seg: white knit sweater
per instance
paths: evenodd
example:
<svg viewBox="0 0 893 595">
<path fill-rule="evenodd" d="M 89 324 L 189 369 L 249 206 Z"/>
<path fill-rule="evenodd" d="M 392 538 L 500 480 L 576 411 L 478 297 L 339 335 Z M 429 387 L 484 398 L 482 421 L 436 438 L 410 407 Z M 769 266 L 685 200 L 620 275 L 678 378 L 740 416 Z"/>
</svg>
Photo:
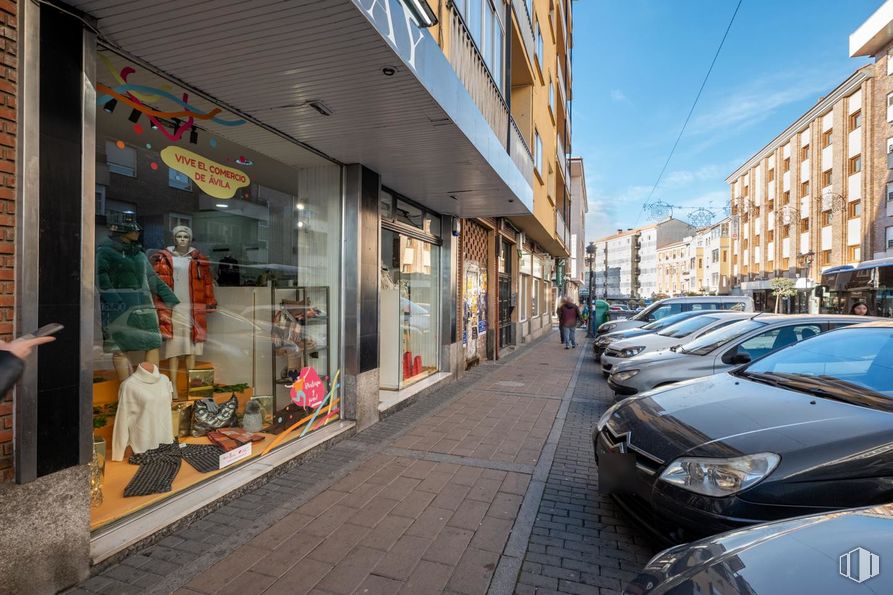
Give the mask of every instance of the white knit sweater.
<svg viewBox="0 0 893 595">
<path fill-rule="evenodd" d="M 112 460 L 117 461 L 123 460 L 126 447 L 131 446 L 134 453 L 141 453 L 173 441 L 172 417 L 171 408 L 173 394 L 171 381 L 160 373 L 156 365 L 150 373 L 140 365 L 133 374 L 121 383 L 118 396 L 118 405 L 113 432 L 112 449 Z"/>
</svg>

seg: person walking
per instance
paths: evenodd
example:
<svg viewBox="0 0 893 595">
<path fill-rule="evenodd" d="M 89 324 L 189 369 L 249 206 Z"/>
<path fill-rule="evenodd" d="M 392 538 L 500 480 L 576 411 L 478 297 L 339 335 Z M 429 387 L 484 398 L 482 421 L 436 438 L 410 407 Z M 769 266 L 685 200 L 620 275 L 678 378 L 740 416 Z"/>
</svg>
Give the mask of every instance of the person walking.
<svg viewBox="0 0 893 595">
<path fill-rule="evenodd" d="M 851 308 L 850 314 L 862 316 L 868 316 L 868 305 L 863 301 L 857 301 Z"/>
<path fill-rule="evenodd" d="M 563 340 L 565 349 L 576 348 L 575 335 L 575 331 L 578 324 L 582 317 L 579 307 L 569 298 L 565 298 L 558 310 L 559 325 Z"/>
</svg>

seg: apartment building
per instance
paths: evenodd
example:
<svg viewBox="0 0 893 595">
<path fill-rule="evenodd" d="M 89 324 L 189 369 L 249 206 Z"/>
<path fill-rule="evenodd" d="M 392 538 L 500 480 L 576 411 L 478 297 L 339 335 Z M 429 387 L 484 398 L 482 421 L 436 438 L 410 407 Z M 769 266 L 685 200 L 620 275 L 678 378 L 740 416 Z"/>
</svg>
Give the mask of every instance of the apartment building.
<svg viewBox="0 0 893 595">
<path fill-rule="evenodd" d="M 594 278 L 596 296 L 620 299 L 627 298 L 650 298 L 658 293 L 658 252 L 661 248 L 679 241 L 691 233 L 694 228 L 690 224 L 671 218 L 633 229 L 617 230 L 616 234 L 597 240 Z"/>
<path fill-rule="evenodd" d="M 674 242 L 657 250 L 657 293 L 666 296 L 679 296 L 688 290 L 689 268 L 688 243 L 684 238 L 682 241 Z"/>
<path fill-rule="evenodd" d="M 584 164 L 582 158 L 575 157 L 570 159 L 571 192 L 570 241 L 571 254 L 566 268 L 564 293 L 579 303 L 581 289 L 584 293 L 588 292 L 588 287 L 583 284 L 589 279 L 584 279 L 584 273 L 586 269 L 585 230 L 586 215 L 588 211 L 588 202 Z"/>
<path fill-rule="evenodd" d="M 570 220 L 572 211 L 571 180 L 568 158 L 571 148 L 571 93 L 572 3 L 568 0 L 427 0 L 440 21 L 429 29 L 497 138 L 500 148 L 512 159 L 521 180 L 532 189 L 531 203 L 522 211 L 494 196 L 489 205 L 491 217 L 465 217 L 461 226 L 467 232 L 459 235 L 459 332 L 466 365 L 498 357 L 499 349 L 535 338 L 551 327 L 550 319 L 556 295 L 564 292 L 564 260 L 572 255 Z M 463 214 L 468 197 L 459 192 L 451 193 L 456 213 Z M 486 307 L 464 307 L 482 302 Z"/>
<path fill-rule="evenodd" d="M 0 561 L 0 592 L 58 592 L 85 578 L 91 569 L 179 522 L 217 508 L 220 499 L 374 423 L 414 394 L 460 377 L 469 363 L 497 356 L 499 348 L 549 330 L 556 259 L 570 256 L 569 190 L 571 3 L 567 0 L 354 0 L 260 3 L 226 0 L 165 3 L 161 28 L 157 11 L 134 0 L 69 0 L 62 2 L 4 2 L 0 7 L 5 68 L 0 74 L 3 179 L 0 201 L 4 214 L 0 333 L 5 338 L 36 328 L 47 311 L 66 328 L 55 343 L 41 348 L 15 391 L 0 402 L 0 494 L 7 510 L 4 529 L 17 540 Z M 290 391 L 300 379 L 320 389 L 336 407 L 303 429 L 257 445 L 235 464 L 212 474 L 181 474 L 170 492 L 127 498 L 124 493 L 137 468 L 111 446 L 119 386 L 144 359 L 169 378 L 178 397 L 172 414 L 183 423 L 192 384 L 239 386 L 237 412 L 254 399 L 269 423 L 292 402 Z M 176 231 L 209 261 L 202 282 L 216 281 L 196 311 L 217 303 L 201 324 L 207 340 L 185 356 L 162 357 L 161 319 L 148 295 L 139 308 L 120 279 L 107 281 L 110 258 L 129 258 L 163 268 Z"/>
<path fill-rule="evenodd" d="M 869 92 L 864 102 L 865 106 L 866 141 L 872 148 L 870 155 L 864 159 L 866 181 L 865 185 L 866 195 L 871 200 L 864 200 L 863 210 L 867 218 L 863 231 L 867 234 L 863 245 L 864 259 L 893 257 L 893 2 L 887 1 L 849 37 L 850 57 L 867 56 L 874 58 L 874 63 L 868 67 L 873 76 L 867 85 Z"/>
<path fill-rule="evenodd" d="M 884 207 L 884 194 L 874 191 L 871 182 L 879 175 L 886 178 L 886 170 L 877 174 L 878 148 L 872 141 L 874 123 L 875 66 L 866 66 L 855 72 L 766 145 L 727 178 L 731 195 L 732 284 L 756 299 L 768 298 L 770 279 L 777 276 L 799 277 L 798 286 L 805 292 L 815 284 L 822 270 L 834 266 L 861 262 L 863 254 L 876 254 L 882 245 L 873 226 L 878 207 Z"/>
</svg>

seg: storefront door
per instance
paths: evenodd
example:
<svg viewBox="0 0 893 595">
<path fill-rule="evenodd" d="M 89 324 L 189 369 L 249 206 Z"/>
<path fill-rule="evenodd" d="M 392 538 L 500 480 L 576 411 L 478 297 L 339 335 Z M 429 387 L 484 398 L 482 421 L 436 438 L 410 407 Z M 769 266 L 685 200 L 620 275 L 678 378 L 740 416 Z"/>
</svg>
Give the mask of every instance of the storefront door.
<svg viewBox="0 0 893 595">
<path fill-rule="evenodd" d="M 500 274 L 499 279 L 499 344 L 500 348 L 510 345 L 514 343 L 513 334 L 512 314 L 514 309 L 512 302 L 511 283 L 511 278 L 510 274 Z"/>
</svg>

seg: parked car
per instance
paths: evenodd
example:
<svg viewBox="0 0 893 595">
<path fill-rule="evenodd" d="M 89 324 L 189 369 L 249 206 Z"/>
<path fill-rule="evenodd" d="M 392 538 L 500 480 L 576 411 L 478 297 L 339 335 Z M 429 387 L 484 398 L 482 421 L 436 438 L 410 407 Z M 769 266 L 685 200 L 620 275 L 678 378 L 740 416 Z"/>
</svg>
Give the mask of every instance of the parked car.
<svg viewBox="0 0 893 595">
<path fill-rule="evenodd" d="M 656 302 L 645 308 L 626 320 L 615 320 L 602 324 L 598 329 L 599 335 L 615 331 L 639 327 L 673 314 L 694 310 L 739 310 L 753 313 L 754 307 L 752 298 L 744 296 L 695 296 L 687 297 L 669 298 Z"/>
<path fill-rule="evenodd" d="M 643 336 L 628 338 L 614 342 L 606 350 L 601 359 L 602 371 L 604 376 L 608 376 L 615 365 L 625 362 L 638 355 L 663 350 L 681 345 L 713 331 L 744 319 L 753 317 L 752 313 L 721 311 L 709 311 L 700 316 L 678 322 L 657 332 Z"/>
<path fill-rule="evenodd" d="M 686 319 L 707 314 L 713 312 L 712 310 L 692 310 L 694 311 L 683 312 L 669 316 L 640 327 L 604 334 L 597 338 L 593 343 L 593 349 L 596 361 L 598 361 L 605 350 L 612 342 L 628 338 L 640 336 L 654 333 Z"/>
<path fill-rule="evenodd" d="M 750 317 L 704 335 L 673 350 L 661 350 L 633 357 L 613 367 L 607 383 L 619 395 L 628 396 L 677 382 L 721 372 L 749 362 L 788 345 L 841 326 L 866 321 L 865 317 L 846 315 L 782 315 L 757 313 Z"/>
<path fill-rule="evenodd" d="M 646 593 L 720 593 L 724 595 L 786 595 L 794 593 L 893 593 L 893 573 L 880 572 L 880 559 L 893 555 L 893 503 L 839 512 L 818 514 L 761 524 L 668 549 L 656 555 L 624 590 L 624 595 L 638 595 Z M 862 566 L 859 548 L 879 556 Z"/>
<path fill-rule="evenodd" d="M 601 417 L 592 436 L 599 473 L 599 486 L 648 527 L 675 543 L 757 523 L 808 514 L 893 502 L 893 378 L 893 320 L 852 325 L 794 344 L 734 371 L 692 380 L 615 404 Z"/>
</svg>

